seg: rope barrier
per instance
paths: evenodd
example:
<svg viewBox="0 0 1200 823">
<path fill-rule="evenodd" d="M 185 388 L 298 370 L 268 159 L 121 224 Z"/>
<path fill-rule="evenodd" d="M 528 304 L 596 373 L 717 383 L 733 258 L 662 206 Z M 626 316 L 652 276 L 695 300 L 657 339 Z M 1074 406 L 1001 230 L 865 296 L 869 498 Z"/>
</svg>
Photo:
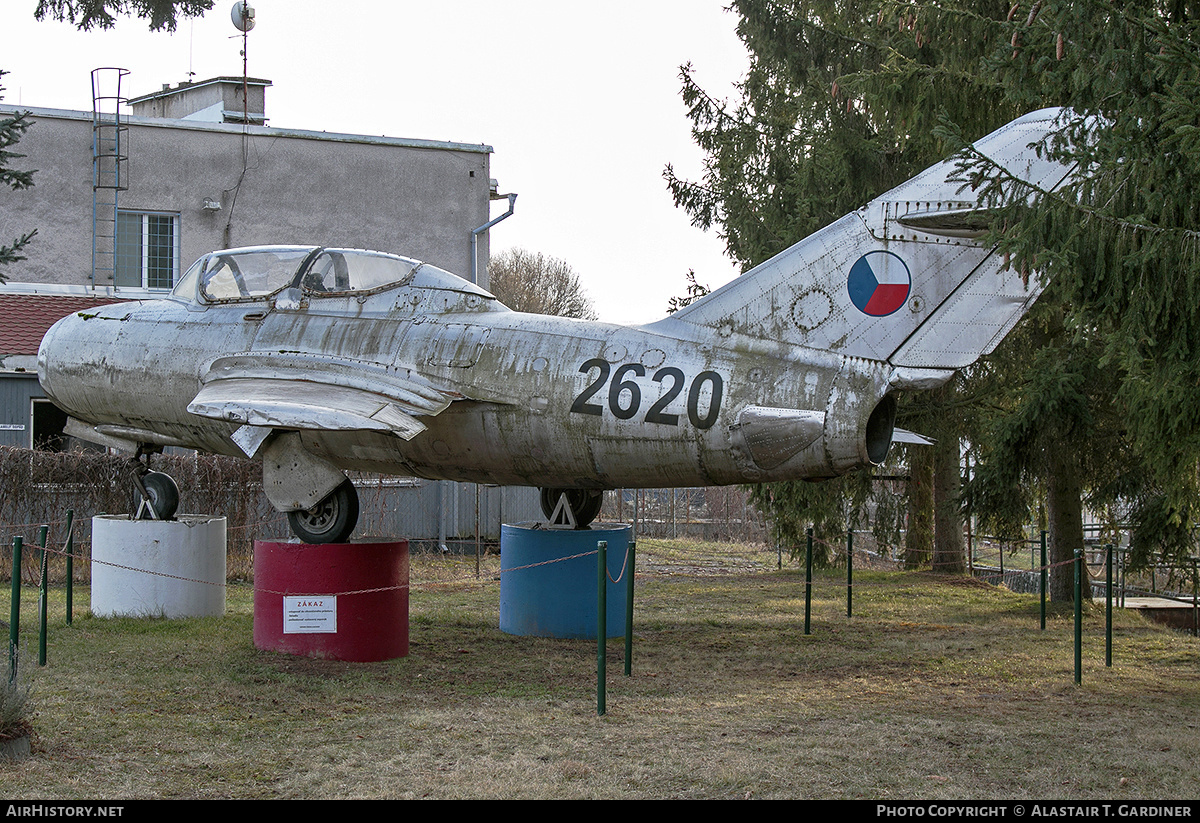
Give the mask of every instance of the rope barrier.
<svg viewBox="0 0 1200 823">
<path fill-rule="evenodd" d="M 432 581 L 415 584 L 411 583 L 365 589 L 336 592 L 287 592 L 255 587 L 255 591 L 268 594 L 292 596 L 348 596 L 418 588 L 460 585 L 465 582 L 479 583 L 473 573 L 457 579 L 448 581 Z M 227 581 L 215 581 L 198 579 L 145 569 L 90 557 L 90 562 L 118 569 L 190 583 L 226 587 L 230 585 Z M 499 570 L 504 574 L 597 555 L 596 549 L 576 554 Z M 66 556 L 65 546 L 67 541 L 63 541 L 63 550 L 56 549 L 48 546 L 45 550 L 49 555 Z M 627 547 L 621 573 L 613 583 L 619 582 L 628 566 L 629 551 Z"/>
<path fill-rule="evenodd" d="M 627 545 L 621 569 L 616 579 L 614 579 L 608 571 L 607 565 L 604 570 L 606 578 L 612 583 L 617 584 L 623 579 L 628 566 L 630 555 L 629 546 Z"/>
<path fill-rule="evenodd" d="M 204 580 L 144 569 L 88 556 L 89 543 L 81 542 L 75 545 L 73 555 L 77 559 L 88 559 L 91 563 L 104 565 L 112 568 L 191 583 L 215 586 L 230 586 L 229 582 Z M 367 589 L 338 592 L 320 592 L 322 596 L 348 596 L 396 590 L 430 588 L 480 582 L 473 572 L 451 580 L 427 581 Z M 499 570 L 501 574 L 523 571 L 556 563 L 596 556 L 596 549 L 571 555 Z M 1072 565 L 1074 560 L 1065 560 L 1032 569 L 1013 569 L 1005 573 L 1037 574 L 1059 567 Z M 615 577 L 606 569 L 606 578 L 615 585 L 623 580 L 628 567 L 630 552 L 627 545 L 620 571 Z M 45 550 L 49 556 L 67 557 L 66 546 L 73 536 L 74 523 L 71 530 L 61 542 L 62 548 L 47 546 Z M 859 575 L 853 583 L 855 588 L 887 587 L 893 583 L 865 580 Z M 821 580 L 813 583 L 824 588 L 847 589 L 849 583 L 830 580 Z M 255 591 L 276 595 L 303 596 L 319 594 L 310 592 L 286 592 L 255 588 Z M 976 575 L 971 578 L 984 581 L 1003 580 L 1003 576 L 999 574 Z M 654 539 L 642 540 L 644 546 L 653 546 Z M 66 523 L 65 519 L 50 523 Z M 829 546 L 840 545 L 820 541 Z M 36 586 L 43 582 L 39 576 Z M 34 524 L 39 527 L 46 524 Z"/>
<path fill-rule="evenodd" d="M 10 524 L 6 523 L 0 524 L 0 531 L 12 531 L 29 528 L 39 528 L 44 525 L 52 526 L 67 523 L 66 519 L 60 520 L 51 520 L 34 522 L 17 524 Z M 10 540 L 13 535 L 10 534 L 8 538 Z"/>
</svg>

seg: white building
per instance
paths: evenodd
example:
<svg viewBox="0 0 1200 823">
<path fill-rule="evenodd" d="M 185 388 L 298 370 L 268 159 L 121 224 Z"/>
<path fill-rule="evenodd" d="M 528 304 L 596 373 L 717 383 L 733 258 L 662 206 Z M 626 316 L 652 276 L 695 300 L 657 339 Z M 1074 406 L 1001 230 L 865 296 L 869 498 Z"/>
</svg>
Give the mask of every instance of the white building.
<svg viewBox="0 0 1200 823">
<path fill-rule="evenodd" d="M 24 252 L 27 259 L 0 272 L 9 282 L 0 289 L 0 445 L 30 446 L 46 432 L 35 431 L 35 407 L 43 396 L 36 380 L 36 341 L 57 316 L 101 302 L 164 295 L 193 260 L 213 249 L 262 244 L 303 244 L 383 250 L 422 260 L 469 278 L 476 270 L 486 289 L 487 233 L 477 233 L 490 219 L 490 200 L 497 196 L 489 176 L 490 146 L 402 138 L 274 128 L 267 125 L 265 102 L 268 80 L 225 77 L 185 84 L 126 100 L 120 91 L 126 72 L 102 68 L 93 73 L 94 112 L 0 105 L 0 118 L 28 110 L 32 124 L 14 150 L 25 156 L 11 165 L 36 170 L 33 188 L 16 192 L 0 187 L 0 237 L 13 238 L 37 228 L 37 236 Z M 55 301 L 3 300 L 3 294 L 54 296 Z"/>
</svg>

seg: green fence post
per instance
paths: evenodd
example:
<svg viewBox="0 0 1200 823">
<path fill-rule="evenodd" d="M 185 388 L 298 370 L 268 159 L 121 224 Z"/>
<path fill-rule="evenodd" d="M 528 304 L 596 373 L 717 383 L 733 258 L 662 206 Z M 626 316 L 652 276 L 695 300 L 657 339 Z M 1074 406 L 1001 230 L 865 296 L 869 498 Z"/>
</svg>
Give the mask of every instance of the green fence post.
<svg viewBox="0 0 1200 823">
<path fill-rule="evenodd" d="M 607 562 L 606 557 L 607 541 L 598 541 L 598 577 L 597 670 L 597 714 L 602 715 L 606 714 L 605 695 L 606 669 L 606 590 Z"/>
<path fill-rule="evenodd" d="M 625 676 L 631 676 L 633 607 L 634 595 L 634 575 L 636 556 L 636 541 L 630 541 L 628 547 L 628 562 L 626 588 L 626 622 L 625 645 Z"/>
<path fill-rule="evenodd" d="M 1075 684 L 1081 684 L 1082 649 L 1082 581 L 1083 549 L 1078 547 L 1075 551 L 1074 604 L 1075 630 L 1074 644 L 1075 660 Z"/>
<path fill-rule="evenodd" d="M 1197 598 L 1198 586 L 1197 563 L 1194 559 L 1191 564 L 1192 568 L 1193 588 L 1193 635 L 1196 636 L 1200 635 L 1200 613 L 1198 613 L 1198 603 Z"/>
<path fill-rule="evenodd" d="M 1042 529 L 1041 534 L 1040 559 L 1040 628 L 1044 631 L 1046 627 L 1047 576 L 1048 572 L 1047 563 L 1047 531 Z"/>
<path fill-rule="evenodd" d="M 73 516 L 73 509 L 67 509 L 66 570 L 66 625 L 71 625 L 73 618 Z"/>
<path fill-rule="evenodd" d="M 805 627 L 804 631 L 805 635 L 811 634 L 811 606 L 813 539 L 813 529 L 811 526 L 807 531 L 806 566 L 805 583 L 805 619 L 804 623 Z"/>
<path fill-rule="evenodd" d="M 13 559 L 9 633 L 9 684 L 15 684 L 18 668 L 20 611 L 20 582 L 21 560 L 23 538 L 18 536 L 13 538 Z"/>
<path fill-rule="evenodd" d="M 853 561 L 853 532 L 848 530 L 847 537 L 847 601 L 846 612 L 848 618 L 852 617 L 852 611 Z"/>
<path fill-rule="evenodd" d="M 48 553 L 46 549 L 49 525 L 40 526 L 39 543 L 41 551 L 40 564 L 40 572 L 41 578 L 39 586 L 39 643 L 38 666 L 46 666 L 48 578 Z"/>
<path fill-rule="evenodd" d="M 1112 625 L 1113 605 L 1113 544 L 1109 543 L 1105 545 L 1106 555 L 1106 667 L 1112 667 L 1112 635 L 1113 629 Z"/>
<path fill-rule="evenodd" d="M 1117 552 L 1117 605 L 1124 609 L 1124 588 L 1128 579 L 1125 575 L 1129 568 L 1129 551 Z"/>
</svg>

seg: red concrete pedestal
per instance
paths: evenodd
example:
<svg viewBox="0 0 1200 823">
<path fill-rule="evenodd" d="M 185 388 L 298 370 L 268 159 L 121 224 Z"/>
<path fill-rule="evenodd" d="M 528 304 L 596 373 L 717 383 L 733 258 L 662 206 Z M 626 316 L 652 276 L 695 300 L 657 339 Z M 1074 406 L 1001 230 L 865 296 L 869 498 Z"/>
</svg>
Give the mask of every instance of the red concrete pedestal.
<svg viewBox="0 0 1200 823">
<path fill-rule="evenodd" d="M 255 594 L 254 599 L 254 645 L 259 649 L 341 661 L 372 662 L 407 656 L 409 643 L 408 608 L 409 557 L 407 541 L 319 544 L 256 541 L 254 551 Z"/>
</svg>

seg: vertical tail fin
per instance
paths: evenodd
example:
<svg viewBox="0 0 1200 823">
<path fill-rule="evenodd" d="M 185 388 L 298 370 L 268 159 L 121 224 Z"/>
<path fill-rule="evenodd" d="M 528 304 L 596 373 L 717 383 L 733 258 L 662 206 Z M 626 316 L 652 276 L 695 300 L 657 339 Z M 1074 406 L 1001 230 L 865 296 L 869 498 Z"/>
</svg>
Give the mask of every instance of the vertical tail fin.
<svg viewBox="0 0 1200 823">
<path fill-rule="evenodd" d="M 1038 282 L 1006 269 L 997 253 L 978 244 L 980 206 L 960 182 L 950 182 L 957 162 L 951 157 L 807 238 L 660 323 L 683 322 L 913 368 L 960 369 L 993 349 L 1040 294 Z M 1041 156 L 1031 147 L 1053 131 L 1064 110 L 1048 109 L 1025 115 L 975 143 L 975 148 L 1016 176 L 1049 191 L 1061 184 L 1070 170 Z"/>
</svg>

